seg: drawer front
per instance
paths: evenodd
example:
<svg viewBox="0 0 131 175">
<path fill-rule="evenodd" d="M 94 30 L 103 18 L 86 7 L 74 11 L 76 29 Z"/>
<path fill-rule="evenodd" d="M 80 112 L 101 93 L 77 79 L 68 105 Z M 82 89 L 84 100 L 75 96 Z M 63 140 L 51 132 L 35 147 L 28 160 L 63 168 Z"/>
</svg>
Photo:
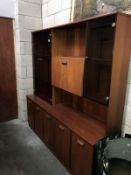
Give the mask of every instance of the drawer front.
<svg viewBox="0 0 131 175">
<path fill-rule="evenodd" d="M 93 147 L 83 140 L 76 135 L 74 134 L 72 134 L 72 140 L 71 157 L 71 171 L 73 175 L 91 175 L 92 173 L 93 156 Z"/>
<path fill-rule="evenodd" d="M 70 155 L 69 157 L 70 151 L 70 130 L 67 128 L 62 124 L 58 122 L 55 122 L 55 153 L 56 155 L 59 159 L 64 165 L 66 167 L 69 169 L 69 159 Z"/>
</svg>

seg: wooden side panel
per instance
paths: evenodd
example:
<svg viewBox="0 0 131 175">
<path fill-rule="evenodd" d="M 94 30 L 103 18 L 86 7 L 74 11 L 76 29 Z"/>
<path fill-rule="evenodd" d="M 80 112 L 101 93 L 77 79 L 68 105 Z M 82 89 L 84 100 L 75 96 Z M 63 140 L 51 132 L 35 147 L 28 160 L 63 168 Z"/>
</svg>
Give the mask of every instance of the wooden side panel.
<svg viewBox="0 0 131 175">
<path fill-rule="evenodd" d="M 117 21 L 116 31 L 115 42 L 113 58 L 112 76 L 111 81 L 110 97 L 108 113 L 107 124 L 107 132 L 110 132 L 114 130 L 120 130 L 121 128 L 122 121 L 123 115 L 124 105 L 125 101 L 125 97 L 127 82 L 128 69 L 130 56 L 131 54 L 131 30 L 130 32 L 131 26 L 131 17 L 126 15 L 120 14 L 118 14 Z"/>
<path fill-rule="evenodd" d="M 0 121 L 10 120 L 16 118 L 17 118 L 17 104 L 16 85 L 16 80 L 15 63 L 14 46 L 14 42 L 13 35 L 14 37 L 13 30 L 13 23 L 11 19 L 1 18 L 0 19 Z"/>
<path fill-rule="evenodd" d="M 60 58 L 54 57 L 52 60 L 52 85 L 57 87 L 61 88 L 61 62 Z"/>
<path fill-rule="evenodd" d="M 29 100 L 27 100 L 28 114 L 28 122 L 30 127 L 34 130 L 35 122 L 35 104 L 34 104 Z"/>
<path fill-rule="evenodd" d="M 92 173 L 93 154 L 93 147 L 91 146 L 80 138 L 78 137 L 74 134 L 72 134 L 72 141 L 71 158 L 71 171 L 73 175 L 91 175 Z"/>
</svg>

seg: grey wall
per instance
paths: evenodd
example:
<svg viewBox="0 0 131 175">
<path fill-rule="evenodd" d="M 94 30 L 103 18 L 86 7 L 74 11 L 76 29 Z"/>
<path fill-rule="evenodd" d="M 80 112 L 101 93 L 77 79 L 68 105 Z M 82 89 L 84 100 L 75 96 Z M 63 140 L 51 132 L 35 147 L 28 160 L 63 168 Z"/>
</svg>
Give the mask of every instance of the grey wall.
<svg viewBox="0 0 131 175">
<path fill-rule="evenodd" d="M 14 0 L 0 0 L 0 16 L 9 17 L 13 17 L 14 19 L 15 15 L 14 4 Z"/>
</svg>

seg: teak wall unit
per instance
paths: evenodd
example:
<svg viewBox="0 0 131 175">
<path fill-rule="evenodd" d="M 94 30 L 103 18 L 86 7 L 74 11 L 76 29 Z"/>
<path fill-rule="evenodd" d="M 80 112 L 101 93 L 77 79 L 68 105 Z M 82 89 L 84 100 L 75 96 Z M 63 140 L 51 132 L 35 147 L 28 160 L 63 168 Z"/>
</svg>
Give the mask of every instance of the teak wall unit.
<svg viewBox="0 0 131 175">
<path fill-rule="evenodd" d="M 34 87 L 35 91 L 34 95 L 28 96 L 28 120 L 31 127 L 39 136 L 73 175 L 93 175 L 94 145 L 101 139 L 111 133 L 118 132 L 121 130 L 127 80 L 128 68 L 131 51 L 131 34 L 130 30 L 131 26 L 131 16 L 121 13 L 113 13 L 100 16 L 92 17 L 85 20 L 56 27 L 33 32 L 32 35 L 33 39 L 34 81 Z"/>
<path fill-rule="evenodd" d="M 18 117 L 17 112 L 17 99 L 16 84 L 16 80 L 15 61 L 14 40 L 13 23 L 13 19 L 8 18 L 0 17 L 0 122 L 11 120 Z"/>
</svg>

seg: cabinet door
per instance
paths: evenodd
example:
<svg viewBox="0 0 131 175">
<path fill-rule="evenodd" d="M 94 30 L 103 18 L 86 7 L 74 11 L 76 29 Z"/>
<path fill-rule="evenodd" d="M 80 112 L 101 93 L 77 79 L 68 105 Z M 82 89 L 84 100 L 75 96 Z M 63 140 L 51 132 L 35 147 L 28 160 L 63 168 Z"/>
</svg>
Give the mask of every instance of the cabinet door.
<svg viewBox="0 0 131 175">
<path fill-rule="evenodd" d="M 67 88 L 68 86 L 68 91 L 72 93 L 77 95 L 82 96 L 83 92 L 83 84 L 84 68 L 84 58 L 70 58 L 69 64 L 68 66 L 68 70 L 67 74 L 68 78 L 68 83 Z"/>
<path fill-rule="evenodd" d="M 52 64 L 52 84 L 55 86 L 60 88 L 77 95 L 81 96 L 83 93 L 83 85 L 84 67 L 84 58 L 78 58 L 60 57 L 62 58 L 58 57 L 60 58 L 54 58 Z"/>
<path fill-rule="evenodd" d="M 43 139 L 44 129 L 44 113 L 41 108 L 40 110 L 40 107 L 36 106 L 35 109 L 35 131 L 38 136 L 42 139 Z"/>
<path fill-rule="evenodd" d="M 44 138 L 43 139 L 46 145 L 52 150 L 54 150 L 54 121 L 52 117 L 53 116 L 51 116 L 47 113 L 45 113 L 45 117 L 44 128 Z"/>
<path fill-rule="evenodd" d="M 105 17 L 100 19 L 92 20 L 94 21 L 89 21 L 87 27 L 87 34 L 88 38 L 87 39 L 89 43 L 87 46 L 87 54 L 86 52 L 88 59 L 86 60 L 85 67 L 84 90 L 84 96 L 91 99 L 92 100 L 97 101 L 104 104 L 108 104 L 109 103 L 110 89 L 111 76 L 112 68 L 113 50 L 114 46 L 115 26 L 116 17 L 115 16 L 111 16 L 109 17 Z"/>
<path fill-rule="evenodd" d="M 93 153 L 93 147 L 84 141 L 80 138 L 73 134 L 72 136 L 72 140 L 71 157 L 71 171 L 73 175 L 91 175 L 92 173 L 92 169 Z"/>
<path fill-rule="evenodd" d="M 29 126 L 33 129 L 34 129 L 34 125 L 35 115 L 35 105 L 29 100 L 27 100 L 28 112 L 28 120 Z"/>
<path fill-rule="evenodd" d="M 58 122 L 56 122 L 55 127 L 55 153 L 56 155 L 63 164 L 68 168 L 69 168 L 69 161 L 70 145 L 70 130 L 67 128 L 62 124 Z"/>
</svg>

